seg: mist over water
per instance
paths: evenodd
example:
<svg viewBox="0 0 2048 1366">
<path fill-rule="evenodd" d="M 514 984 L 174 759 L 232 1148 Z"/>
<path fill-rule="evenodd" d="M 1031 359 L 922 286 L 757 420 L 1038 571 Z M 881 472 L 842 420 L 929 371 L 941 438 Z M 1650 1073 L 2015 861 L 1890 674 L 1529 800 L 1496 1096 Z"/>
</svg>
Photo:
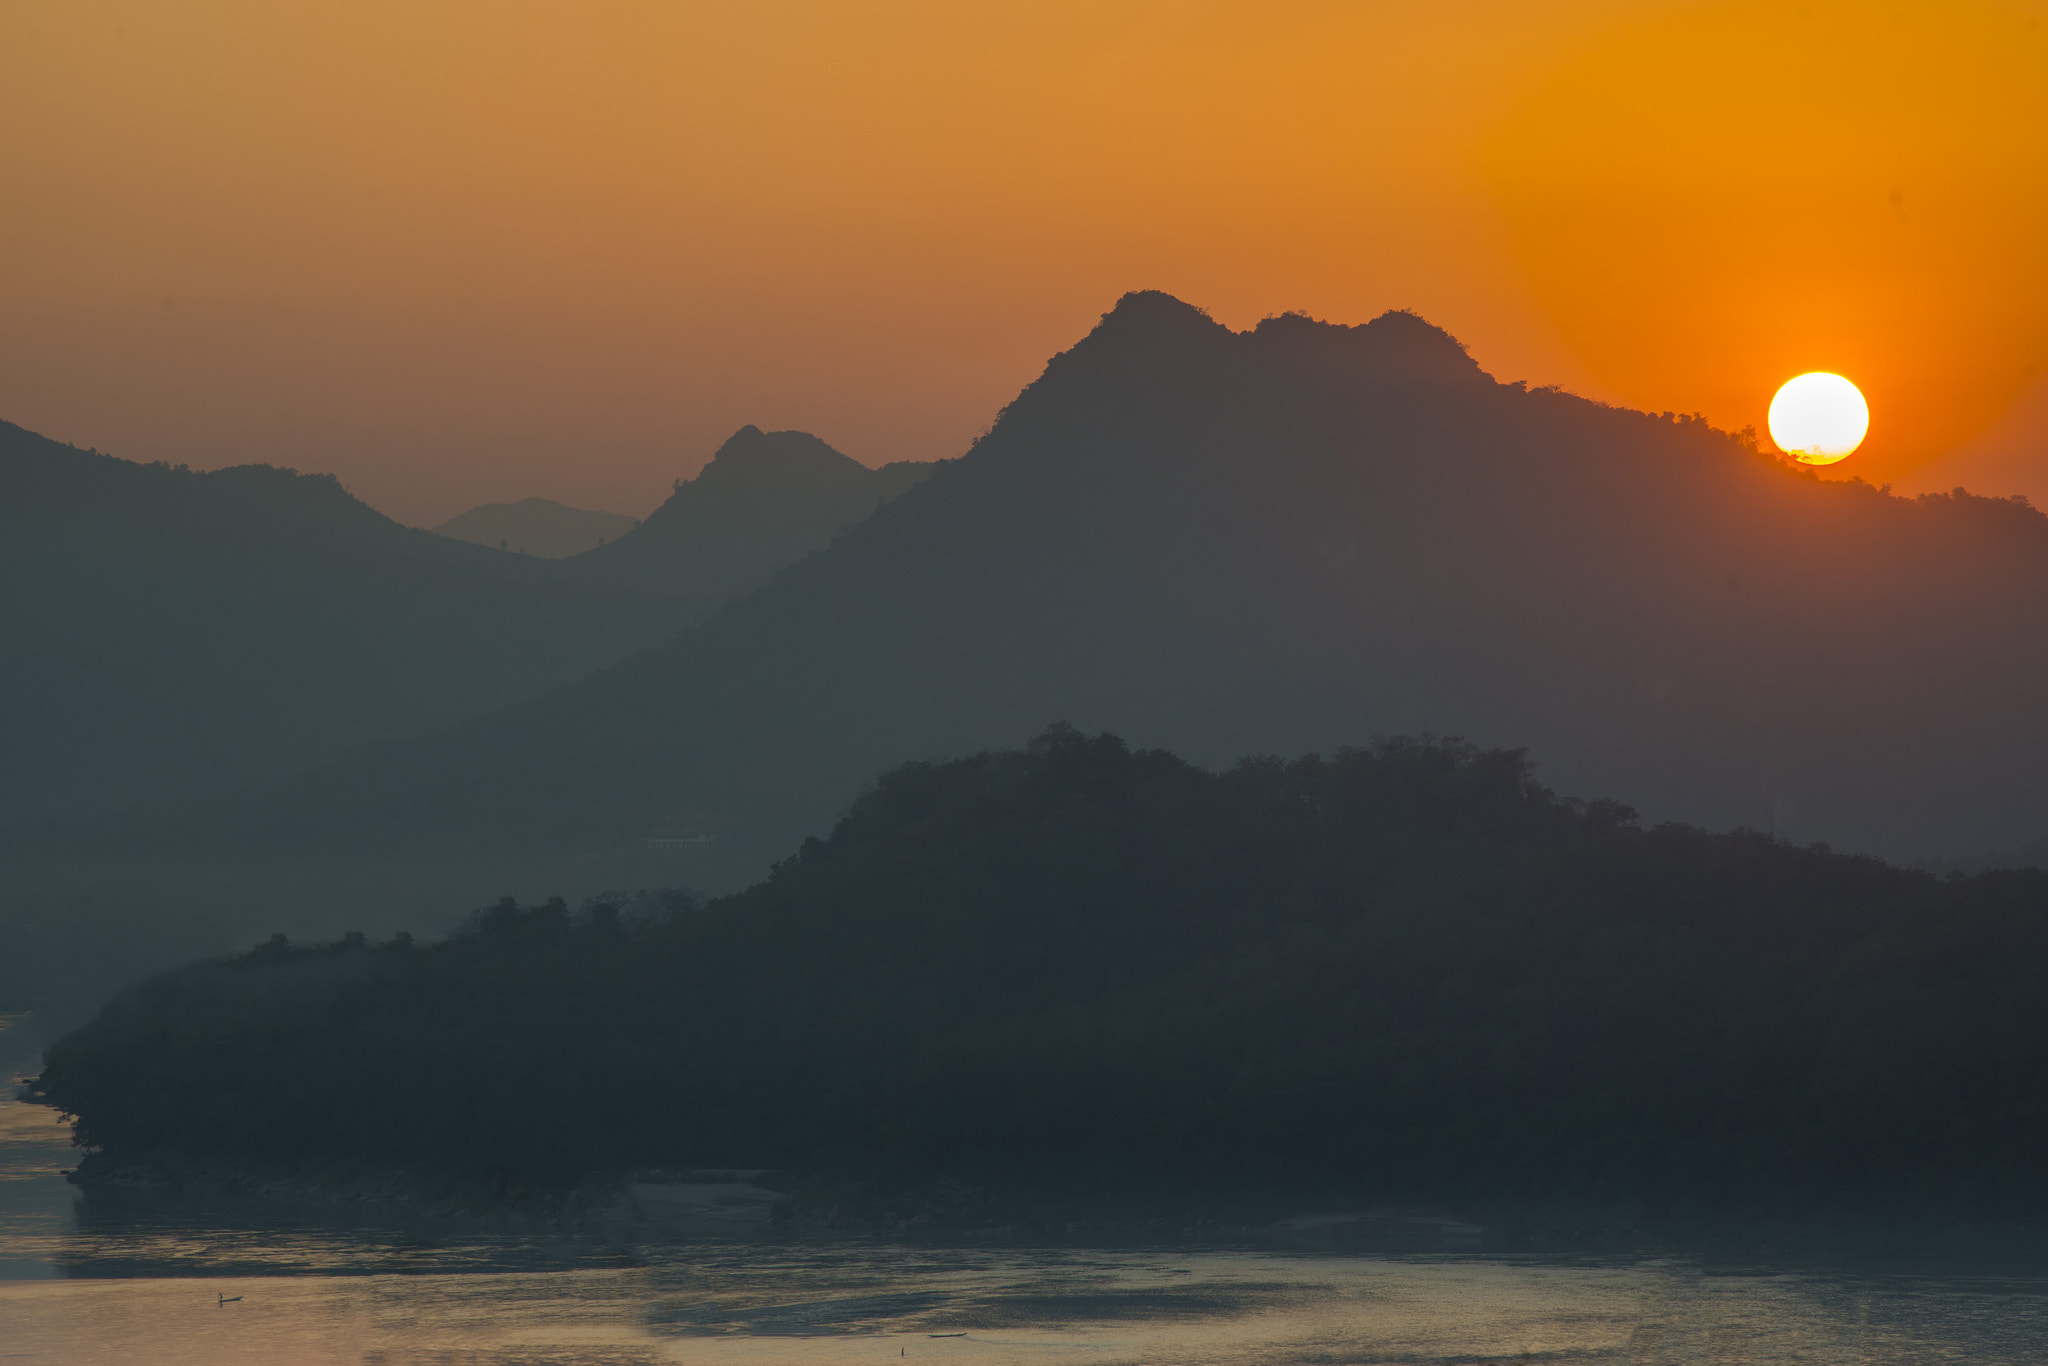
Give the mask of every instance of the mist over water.
<svg viewBox="0 0 2048 1366">
<path fill-rule="evenodd" d="M 59 1171 L 76 1159 L 53 1112 L 6 1098 L 0 1110 L 0 1360 L 57 1364 L 132 1361 L 194 1366 L 454 1363 L 618 1366 L 685 1361 L 757 1364 L 907 1361 L 971 1363 L 1574 1363 L 2027 1363 L 2048 1350 L 2048 1276 L 2036 1268 L 1955 1273 L 1800 1265 L 1712 1265 L 1677 1257 L 1318 1256 L 1229 1247 L 1023 1248 L 801 1238 L 617 1244 L 526 1235 L 458 1233 L 445 1226 L 263 1217 L 195 1205 L 128 1211 L 81 1204 Z M 26 1062 L 21 1040 L 0 1054 Z"/>
</svg>

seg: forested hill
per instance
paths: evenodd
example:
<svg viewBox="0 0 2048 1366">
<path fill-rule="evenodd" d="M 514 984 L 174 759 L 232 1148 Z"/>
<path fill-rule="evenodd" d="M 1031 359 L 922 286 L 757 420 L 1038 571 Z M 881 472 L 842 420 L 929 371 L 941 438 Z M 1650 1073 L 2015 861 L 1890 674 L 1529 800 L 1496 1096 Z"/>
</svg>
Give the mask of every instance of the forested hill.
<svg viewBox="0 0 2048 1366">
<path fill-rule="evenodd" d="M 41 1093 L 78 1117 L 87 1178 L 138 1165 L 417 1169 L 533 1182 L 643 1165 L 1009 1176 L 1096 1190 L 1131 1181 L 1258 1182 L 1279 1173 L 1365 1192 L 1854 1195 L 1971 1191 L 2031 1197 L 2048 1171 L 2048 877 L 2034 871 L 1941 879 L 1755 835 L 1637 827 L 1625 807 L 1564 801 L 1536 783 L 1520 754 L 1414 741 L 1217 772 L 1058 727 L 1023 749 L 895 769 L 756 888 L 700 907 L 680 898 L 492 908 L 444 943 L 273 944 L 143 984 L 49 1052 Z"/>
<path fill-rule="evenodd" d="M 366 743 L 437 727 L 540 694 L 656 641 L 682 624 L 672 602 L 563 582 L 549 565 L 400 526 L 349 495 L 334 478 L 253 465 L 206 472 L 136 463 L 63 445 L 0 423 L 0 745 L 0 819 L 43 819 L 69 811 L 199 795 L 312 767 Z"/>
</svg>

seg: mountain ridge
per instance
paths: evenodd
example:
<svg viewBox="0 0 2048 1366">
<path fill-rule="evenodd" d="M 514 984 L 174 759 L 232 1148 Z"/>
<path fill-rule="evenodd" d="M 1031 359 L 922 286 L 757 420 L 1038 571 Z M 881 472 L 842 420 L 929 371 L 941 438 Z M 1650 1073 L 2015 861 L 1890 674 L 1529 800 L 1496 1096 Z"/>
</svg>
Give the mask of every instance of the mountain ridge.
<svg viewBox="0 0 2048 1366">
<path fill-rule="evenodd" d="M 60 445 L 11 425 L 0 427 L 0 630 L 13 662 L 0 682 L 9 723 L 1 734 L 14 781 L 0 798 L 0 814 L 15 818 L 126 804 L 159 793 L 192 797 L 328 761 L 364 742 L 430 728 L 528 696 L 655 641 L 673 627 L 673 607 L 653 598 L 560 585 L 536 562 L 401 526 L 352 497 L 335 479 L 267 465 L 204 471 L 136 463 Z"/>
<path fill-rule="evenodd" d="M 1406 313 L 1351 327 L 1283 317 L 1237 334 L 1167 295 L 1128 297 L 1010 404 L 975 449 L 752 598 L 655 651 L 494 724 L 435 737 L 432 755 L 388 756 L 340 775 L 307 808 L 346 826 L 391 801 L 411 819 L 434 819 L 431 801 L 403 799 L 408 768 L 471 771 L 516 739 L 522 773 L 543 772 L 572 799 L 525 811 L 525 837 L 630 842 L 668 807 L 717 810 L 761 835 L 746 855 L 757 868 L 852 791 L 862 772 L 909 757 L 971 752 L 1063 717 L 1220 762 L 1247 752 L 1292 752 L 1405 731 L 1470 734 L 1483 743 L 1529 745 L 1566 790 L 1609 791 L 1667 817 L 1822 835 L 1855 847 L 1901 847 L 1921 821 L 1932 843 L 1954 835 L 1908 797 L 1902 769 L 1863 794 L 1831 788 L 1820 811 L 1809 778 L 1863 743 L 1837 726 L 1789 727 L 1798 675 L 1824 667 L 1833 686 L 1888 649 L 1868 589 L 1911 595 L 1910 560 L 1944 586 L 2048 556 L 2048 520 L 1997 499 L 1914 503 L 1788 468 L 1701 421 L 1632 412 L 1490 379 L 1449 335 Z M 460 804 L 510 828 L 523 819 L 479 790 Z M 2021 836 L 2044 814 L 2012 802 L 1999 837 Z M 1933 609 L 1926 628 L 1955 635 L 1984 621 Z M 2009 762 L 1995 783 L 2022 797 L 2033 787 Z M 1849 654 L 1831 664 L 1809 645 L 1854 638 Z M 2028 678 L 2044 668 L 2039 640 L 2022 652 Z M 1944 791 L 1988 784 L 1951 772 Z"/>
<path fill-rule="evenodd" d="M 1490 378 L 1446 332 L 1399 313 L 1354 328 L 1285 318 L 1235 333 L 1178 301 L 1136 297 L 1048 364 L 971 449 L 756 590 L 646 652 L 495 716 L 382 746 L 241 805 L 135 818 L 100 840 L 262 864 L 303 885 L 344 869 L 356 890 L 322 890 L 333 915 L 376 896 L 381 920 L 493 898 L 686 883 L 710 892 L 745 884 L 827 822 L 873 773 L 906 760 L 976 754 L 1064 720 L 1216 766 L 1249 754 L 1324 752 L 1391 734 L 1461 735 L 1482 746 L 1526 749 L 1555 790 L 1607 794 L 1659 819 L 1755 830 L 1895 857 L 2024 845 L 2048 828 L 2048 728 L 2033 701 L 2048 685 L 2048 519 L 2015 503 L 1960 494 L 1911 500 L 1789 466 L 1696 418 L 1641 413 Z M 659 837 L 685 827 L 701 840 L 657 848 Z"/>
<path fill-rule="evenodd" d="M 325 764 L 360 746 L 402 739 L 538 695 L 657 642 L 811 547 L 763 544 L 736 565 L 718 565 L 715 548 L 697 562 L 608 577 L 402 525 L 353 497 L 334 476 L 260 464 L 201 471 L 78 449 L 0 422 L 0 634 L 14 663 L 0 674 L 0 699 L 12 721 L 0 731 L 0 748 L 16 781 L 0 794 L 0 818 L 45 826 L 69 813 L 190 800 Z M 802 489 L 758 489 L 756 512 L 772 517 L 778 496 L 803 497 Z"/>
</svg>

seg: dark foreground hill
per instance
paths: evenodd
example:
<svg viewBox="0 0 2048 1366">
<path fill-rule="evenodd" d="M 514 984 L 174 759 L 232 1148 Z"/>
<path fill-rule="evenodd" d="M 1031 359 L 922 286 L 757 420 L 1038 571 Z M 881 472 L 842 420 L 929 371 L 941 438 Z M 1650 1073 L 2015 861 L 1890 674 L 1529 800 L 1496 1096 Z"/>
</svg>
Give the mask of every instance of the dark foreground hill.
<svg viewBox="0 0 2048 1366">
<path fill-rule="evenodd" d="M 1488 744 L 1527 745 L 1550 782 L 1628 799 L 1656 817 L 1761 829 L 1901 856 L 2023 845 L 2048 823 L 2048 519 L 2017 502 L 1958 495 L 1910 500 L 1787 466 L 1700 421 L 1632 412 L 1491 380 L 1449 336 L 1406 313 L 1347 328 L 1289 315 L 1236 334 L 1178 300 L 1132 294 L 1012 404 L 976 447 L 747 600 L 646 656 L 514 713 L 334 771 L 241 821 L 242 848 L 298 850 L 624 853 L 682 825 L 718 838 L 678 880 L 738 886 L 900 756 L 972 752 L 1063 716 L 1217 764 L 1250 752 L 1302 752 L 1390 733 L 1462 733 Z M 538 888 L 578 889 L 566 871 Z"/>
<path fill-rule="evenodd" d="M 761 885 L 715 903 L 500 904 L 448 941 L 263 948 L 173 973 L 126 993 L 49 1053 L 41 1093 L 77 1117 L 87 1179 L 136 1167 L 355 1170 L 395 1167 L 523 1185 L 639 1166 L 786 1166 L 831 1173 L 945 1173 L 1093 1189 L 1160 1180 L 1223 1188 L 1280 1174 L 1369 1193 L 1841 1196 L 1959 1193 L 2038 1197 L 2048 1136 L 2048 876 L 2034 871 L 1941 879 L 1755 835 L 1637 827 L 1626 808 L 1557 799 L 1514 753 L 1405 740 L 1323 759 L 1247 761 L 1221 774 L 1058 727 L 1026 749 L 895 769 Z"/>
</svg>

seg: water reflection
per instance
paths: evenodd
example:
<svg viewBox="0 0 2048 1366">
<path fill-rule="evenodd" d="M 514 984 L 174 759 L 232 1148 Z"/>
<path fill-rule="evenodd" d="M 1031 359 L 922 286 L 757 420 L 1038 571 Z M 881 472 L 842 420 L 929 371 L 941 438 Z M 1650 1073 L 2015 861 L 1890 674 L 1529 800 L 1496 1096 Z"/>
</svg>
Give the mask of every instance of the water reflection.
<svg viewBox="0 0 2048 1366">
<path fill-rule="evenodd" d="M 30 1361 L 521 1363 L 946 1361 L 964 1363 L 1251 1362 L 1868 1363 L 2039 1361 L 2044 1341 L 2039 1284 L 2003 1281 L 1842 1281 L 1789 1273 L 1707 1276 L 1675 1265 L 1537 1266 L 1490 1259 L 1390 1260 L 1215 1254 L 941 1252 L 874 1246 L 801 1249 L 752 1247 L 656 1249 L 649 1266 L 548 1271 L 344 1276 L 100 1279 L 21 1282 L 0 1288 L 8 1354 Z"/>
<path fill-rule="evenodd" d="M 59 1172 L 73 1160 L 67 1127 L 47 1108 L 14 1102 L 14 1080 L 35 1068 L 38 1047 L 20 1017 L 0 1017 L 0 1054 L 0 1145 L 0 1281 L 58 1275 L 56 1262 L 62 1253 L 62 1236 L 72 1228 L 73 1193 Z M 0 1355 L 11 1350 L 0 1345 Z"/>
<path fill-rule="evenodd" d="M 768 1366 L 925 1361 L 962 1366 L 1253 1363 L 1728 1363 L 2033 1363 L 2048 1357 L 2048 1283 L 2039 1275 L 1882 1274 L 1790 1267 L 1706 1268 L 1675 1259 L 1549 1260 L 1492 1256 L 1349 1257 L 1238 1251 L 940 1248 L 853 1241 L 602 1242 L 449 1232 L 444 1225 L 238 1218 L 192 1205 L 97 1203 L 81 1216 L 58 1172 L 70 1155 L 50 1113 L 0 1100 L 0 1269 L 0 1360 L 12 1363 L 337 1363 L 603 1366 L 682 1361 Z"/>
</svg>

